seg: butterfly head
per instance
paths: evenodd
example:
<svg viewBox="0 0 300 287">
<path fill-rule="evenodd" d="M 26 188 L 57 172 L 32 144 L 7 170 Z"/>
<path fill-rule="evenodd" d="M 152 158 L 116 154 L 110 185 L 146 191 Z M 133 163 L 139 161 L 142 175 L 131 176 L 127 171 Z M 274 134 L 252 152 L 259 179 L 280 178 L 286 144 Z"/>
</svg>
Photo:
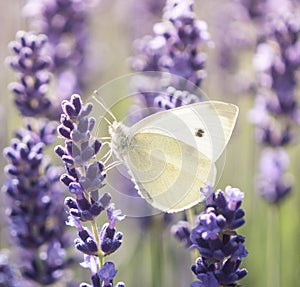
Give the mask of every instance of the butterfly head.
<svg viewBox="0 0 300 287">
<path fill-rule="evenodd" d="M 122 123 L 116 121 L 112 123 L 109 128 L 109 132 L 111 136 L 111 147 L 114 154 L 121 160 L 123 160 L 124 155 L 128 150 L 130 142 L 129 137 L 129 128 Z"/>
</svg>

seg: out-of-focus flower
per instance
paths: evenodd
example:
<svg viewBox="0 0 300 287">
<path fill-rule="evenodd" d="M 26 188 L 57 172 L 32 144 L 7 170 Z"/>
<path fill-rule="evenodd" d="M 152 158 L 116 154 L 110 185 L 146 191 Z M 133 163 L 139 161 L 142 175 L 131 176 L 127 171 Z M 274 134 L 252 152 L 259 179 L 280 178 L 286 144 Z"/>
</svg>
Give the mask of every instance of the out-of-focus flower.
<svg viewBox="0 0 300 287">
<path fill-rule="evenodd" d="M 27 278 L 42 284 L 50 284 L 58 280 L 63 270 L 73 261 L 66 258 L 66 253 L 65 249 L 70 243 L 66 236 L 64 222 L 65 214 L 62 203 L 63 199 L 59 179 L 61 172 L 60 168 L 51 165 L 49 160 L 44 154 L 44 148 L 49 142 L 49 137 L 45 136 L 45 131 L 53 135 L 55 131 L 55 126 L 51 123 L 52 128 L 46 127 L 42 121 L 40 126 L 35 130 L 33 125 L 27 124 L 28 130 L 23 129 L 16 133 L 16 138 L 12 140 L 11 146 L 4 149 L 4 153 L 9 163 L 5 168 L 8 179 L 4 187 L 4 191 L 12 199 L 8 214 L 11 221 L 11 235 L 22 249 L 21 258 L 25 263 L 21 270 L 23 275 Z"/>
<path fill-rule="evenodd" d="M 265 146 L 272 147 L 274 150 L 267 149 L 262 152 L 262 156 L 260 162 L 260 173 L 257 185 L 264 198 L 271 202 L 277 203 L 289 193 L 292 187 L 290 182 L 287 182 L 285 174 L 288 167 L 288 155 L 279 147 L 286 147 L 292 144 L 294 139 L 294 126 L 300 124 L 300 112 L 296 95 L 297 79 L 297 73 L 300 66 L 300 47 L 299 43 L 300 29 L 300 23 L 293 14 L 285 13 L 279 15 L 275 14 L 267 24 L 265 35 L 258 45 L 256 53 L 253 60 L 254 66 L 257 73 L 257 93 L 253 110 L 249 114 L 250 120 L 255 124 L 257 141 Z M 271 173 L 277 175 L 278 177 L 271 176 Z"/>
<path fill-rule="evenodd" d="M 197 20 L 193 10 L 193 1 L 180 1 L 168 0 L 165 8 L 164 21 L 160 23 L 155 24 L 153 28 L 154 36 L 149 35 L 133 43 L 137 54 L 133 59 L 132 66 L 135 71 L 144 72 L 149 71 L 168 72 L 194 84 L 194 85 L 199 86 L 206 73 L 204 69 L 206 58 L 205 54 L 200 52 L 199 48 L 202 44 L 210 42 L 210 37 L 207 31 L 207 24 L 203 21 Z M 172 86 L 172 83 L 167 84 Z"/>
<path fill-rule="evenodd" d="M 188 247 L 192 245 L 192 243 L 190 239 L 191 228 L 190 224 L 187 221 L 181 220 L 174 224 L 171 229 L 171 233 L 186 247 Z"/>
<path fill-rule="evenodd" d="M 14 93 L 15 99 L 15 104 L 23 116 L 39 116 L 47 114 L 49 112 L 51 105 L 50 99 L 48 97 L 47 92 L 49 88 L 50 76 L 51 58 L 46 54 L 45 47 L 48 38 L 42 34 L 37 35 L 30 32 L 19 31 L 16 36 L 16 40 L 10 43 L 10 48 L 16 55 L 7 58 L 7 61 L 12 68 L 16 71 L 18 81 L 10 84 L 9 88 Z"/>
<path fill-rule="evenodd" d="M 163 22 L 157 23 L 153 26 L 154 35 L 148 35 L 134 42 L 135 55 L 132 60 L 132 69 L 139 72 L 158 72 L 158 74 L 148 73 L 144 73 L 145 79 L 135 79 L 135 84 L 133 88 L 143 100 L 147 108 L 157 107 L 162 108 L 170 108 L 199 101 L 201 96 L 197 90 L 206 75 L 204 68 L 206 60 L 206 54 L 199 50 L 201 46 L 210 42 L 210 36 L 207 30 L 207 24 L 203 21 L 197 20 L 193 8 L 193 0 L 179 1 L 170 0 L 165 4 Z"/>
<path fill-rule="evenodd" d="M 0 250 L 0 286 L 3 287 L 19 287 L 23 286 L 24 287 L 28 287 L 28 285 L 26 281 L 21 279 L 18 273 L 17 272 L 17 268 L 11 263 L 7 254 L 6 250 Z"/>
<path fill-rule="evenodd" d="M 292 185 L 290 181 L 287 176 L 286 171 L 289 165 L 289 156 L 283 148 L 267 148 L 262 151 L 260 160 L 259 177 L 259 185 L 260 191 L 263 197 L 269 202 L 274 203 L 279 202 L 291 191 Z"/>
<path fill-rule="evenodd" d="M 46 285 L 52 284 L 62 278 L 63 271 L 74 261 L 66 256 L 66 249 L 70 244 L 66 231 L 64 220 L 66 218 L 63 203 L 62 187 L 59 179 L 61 172 L 61 168 L 51 164 L 50 158 L 45 155 L 45 148 L 54 142 L 57 124 L 48 120 L 51 116 L 52 104 L 47 94 L 50 80 L 50 70 L 52 61 L 46 51 L 47 37 L 44 35 L 21 31 L 17 33 L 17 39 L 9 45 L 15 55 L 8 58 L 8 63 L 17 73 L 18 81 L 11 84 L 10 88 L 14 93 L 16 105 L 22 115 L 29 118 L 23 119 L 24 127 L 18 129 L 10 146 L 4 149 L 4 154 L 8 162 L 5 171 L 8 177 L 3 189 L 11 200 L 7 213 L 10 219 L 10 225 L 11 235 L 20 248 L 20 269 L 22 276 L 30 281 Z"/>
<path fill-rule="evenodd" d="M 23 14 L 30 19 L 30 24 L 32 29 L 47 36 L 48 40 L 46 47 L 47 53 L 51 58 L 53 63 L 51 71 L 55 75 L 56 95 L 59 100 L 55 101 L 55 108 L 52 112 L 57 116 L 61 113 L 60 108 L 57 104 L 64 99 L 69 99 L 73 93 L 81 93 L 84 89 L 88 80 L 86 76 L 91 63 L 87 51 L 90 40 L 88 29 L 90 15 L 93 8 L 97 4 L 98 0 L 86 0 L 82 1 L 66 0 L 44 0 L 40 1 L 34 0 L 28 0 L 23 10 Z"/>
</svg>

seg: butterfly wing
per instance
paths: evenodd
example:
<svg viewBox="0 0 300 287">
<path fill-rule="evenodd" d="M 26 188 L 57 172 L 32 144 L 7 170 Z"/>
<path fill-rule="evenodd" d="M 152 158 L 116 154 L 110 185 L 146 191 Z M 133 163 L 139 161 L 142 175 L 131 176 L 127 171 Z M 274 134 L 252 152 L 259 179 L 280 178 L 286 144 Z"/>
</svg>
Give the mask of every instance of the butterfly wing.
<svg viewBox="0 0 300 287">
<path fill-rule="evenodd" d="M 238 107 L 232 104 L 215 101 L 207 101 L 193 104 L 157 113 L 143 119 L 130 128 L 131 137 L 133 137 L 136 133 L 147 132 L 159 133 L 173 138 L 192 147 L 197 149 L 209 159 L 215 162 L 220 156 L 224 150 L 231 136 L 236 120 L 238 113 Z"/>
<path fill-rule="evenodd" d="M 166 212 L 177 212 L 191 207 L 204 199 L 200 192 L 200 187 L 203 187 L 207 181 L 214 185 L 216 174 L 215 164 L 203 154 L 193 147 L 172 137 L 167 136 L 159 133 L 143 132 L 139 132 L 134 135 L 131 141 L 131 147 L 125 157 L 124 160 L 135 183 L 137 188 L 143 197 L 153 206 Z"/>
</svg>

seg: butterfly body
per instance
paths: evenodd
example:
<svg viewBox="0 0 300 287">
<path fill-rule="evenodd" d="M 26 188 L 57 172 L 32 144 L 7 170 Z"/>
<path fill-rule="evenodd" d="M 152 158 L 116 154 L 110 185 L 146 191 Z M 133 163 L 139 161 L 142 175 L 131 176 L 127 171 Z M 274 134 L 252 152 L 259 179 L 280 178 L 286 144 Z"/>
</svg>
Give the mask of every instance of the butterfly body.
<svg viewBox="0 0 300 287">
<path fill-rule="evenodd" d="M 119 122 L 115 122 L 110 126 L 111 142 L 112 150 L 119 160 L 123 162 L 128 169 L 134 183 L 143 198 L 155 207 L 166 212 L 177 212 L 191 207 L 204 199 L 199 190 L 208 182 L 214 185 L 216 178 L 215 162 L 223 151 L 231 135 L 237 115 L 237 106 L 220 102 L 202 102 L 165 111 L 154 114 L 140 121 L 130 128 Z"/>
<path fill-rule="evenodd" d="M 129 127 L 120 122 L 116 122 L 116 120 L 109 128 L 109 132 L 111 136 L 111 146 L 112 150 L 119 160 L 124 161 L 124 156 L 128 151 L 130 145 L 129 128 Z"/>
</svg>

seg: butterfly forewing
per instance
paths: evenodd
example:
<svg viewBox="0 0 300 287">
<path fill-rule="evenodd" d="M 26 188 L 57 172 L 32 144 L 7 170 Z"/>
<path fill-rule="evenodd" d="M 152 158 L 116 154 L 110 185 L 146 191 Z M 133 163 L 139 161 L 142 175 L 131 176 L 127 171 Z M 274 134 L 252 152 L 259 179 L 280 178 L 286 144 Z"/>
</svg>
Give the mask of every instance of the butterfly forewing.
<svg viewBox="0 0 300 287">
<path fill-rule="evenodd" d="M 238 112 L 238 108 L 234 105 L 216 101 L 208 101 L 180 107 L 178 108 L 165 111 L 154 114 L 140 121 L 131 128 L 131 133 L 133 137 L 135 133 L 146 132 L 151 132 L 169 136 L 174 138 L 192 147 L 197 149 L 212 161 L 216 161 L 220 156 L 224 150 L 231 136 L 236 120 Z"/>
</svg>

